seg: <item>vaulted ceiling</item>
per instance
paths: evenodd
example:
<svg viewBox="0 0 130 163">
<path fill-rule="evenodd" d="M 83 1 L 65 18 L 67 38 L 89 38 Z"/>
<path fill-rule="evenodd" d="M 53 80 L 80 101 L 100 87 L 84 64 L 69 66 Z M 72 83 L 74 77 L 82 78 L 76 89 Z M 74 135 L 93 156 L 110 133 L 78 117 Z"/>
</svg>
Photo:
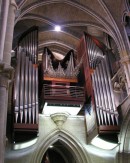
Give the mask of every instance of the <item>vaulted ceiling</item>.
<svg viewBox="0 0 130 163">
<path fill-rule="evenodd" d="M 16 0 L 18 7 L 16 14 L 14 34 L 14 40 L 13 47 L 17 46 L 17 41 L 20 35 L 29 28 L 34 25 L 39 26 L 39 52 L 42 52 L 43 47 L 47 46 L 52 51 L 60 53 L 64 55 L 71 49 L 74 49 L 76 53 L 76 51 L 79 41 L 82 36 L 84 31 L 90 34 L 95 36 L 99 39 L 106 43 L 106 38 L 107 34 L 113 38 L 119 49 L 123 48 L 122 37 L 120 26 L 118 26 L 118 22 L 120 24 L 122 17 L 121 13 L 124 11 L 125 5 L 122 0 L 114 1 L 116 0 L 57 0 Z M 61 32 L 54 31 L 55 25 L 61 25 Z"/>
</svg>

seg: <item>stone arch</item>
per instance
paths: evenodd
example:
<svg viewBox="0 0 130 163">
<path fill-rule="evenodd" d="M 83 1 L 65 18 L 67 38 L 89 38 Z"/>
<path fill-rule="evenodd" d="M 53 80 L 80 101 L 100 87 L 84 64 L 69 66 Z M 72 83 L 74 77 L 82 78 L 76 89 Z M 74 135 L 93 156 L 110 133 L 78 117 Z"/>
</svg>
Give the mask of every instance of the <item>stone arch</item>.
<svg viewBox="0 0 130 163">
<path fill-rule="evenodd" d="M 89 157 L 86 153 L 83 147 L 79 142 L 78 140 L 77 140 L 70 134 L 64 130 L 57 129 L 55 130 L 49 134 L 48 135 L 43 141 L 40 141 L 37 147 L 36 151 L 33 156 L 31 160 L 31 163 L 36 163 L 36 162 L 40 163 L 42 160 L 43 156 L 47 150 L 50 146 L 51 145 L 58 141 L 59 140 L 63 143 L 65 144 L 69 151 L 71 151 L 71 153 L 74 157 L 76 161 L 76 163 L 85 163 L 89 162 L 89 163 L 91 162 Z"/>
</svg>

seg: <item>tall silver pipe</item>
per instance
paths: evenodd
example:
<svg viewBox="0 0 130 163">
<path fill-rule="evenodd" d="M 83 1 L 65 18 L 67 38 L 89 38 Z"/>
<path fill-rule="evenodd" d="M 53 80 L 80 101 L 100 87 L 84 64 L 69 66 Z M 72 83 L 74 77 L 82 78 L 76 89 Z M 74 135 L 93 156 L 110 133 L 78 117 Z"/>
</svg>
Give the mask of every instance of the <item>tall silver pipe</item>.
<svg viewBox="0 0 130 163">
<path fill-rule="evenodd" d="M 29 101 L 28 97 L 29 83 L 28 84 L 29 78 L 29 73 L 28 75 L 29 69 L 29 57 L 26 56 L 25 69 L 25 85 L 24 98 L 24 113 L 25 119 L 25 123 L 27 123 L 27 117 L 28 103 L 28 99 Z"/>
<path fill-rule="evenodd" d="M 29 42 L 29 55 L 30 61 L 32 59 L 31 52 L 31 33 L 28 34 Z"/>
<path fill-rule="evenodd" d="M 36 90 L 36 124 L 38 124 L 38 116 L 39 108 L 38 95 L 38 68 L 36 68 L 36 79 L 35 77 L 36 81 L 36 88 L 35 86 Z"/>
<path fill-rule="evenodd" d="M 22 124 L 23 116 L 24 102 L 24 77 L 25 63 L 25 52 L 22 51 L 21 56 L 22 54 L 21 59 L 22 59 L 21 62 L 21 76 L 20 89 L 20 118 Z"/>
<path fill-rule="evenodd" d="M 102 71 L 104 78 L 104 84 L 106 92 L 107 104 L 107 109 L 106 107 L 107 113 L 107 115 L 109 124 L 110 126 L 110 108 L 112 108 L 111 100 L 110 93 L 109 83 L 107 79 L 106 70 L 105 71 L 106 67 L 105 69 L 105 63 L 103 59 L 101 63 L 102 69 L 104 71 Z"/>
<path fill-rule="evenodd" d="M 117 125 L 119 125 L 119 116 L 118 112 L 115 112 L 114 114 Z"/>
<path fill-rule="evenodd" d="M 102 75 L 100 71 L 100 63 L 97 68 L 98 81 L 100 90 L 101 101 L 102 111 L 103 109 L 103 114 L 105 125 L 107 124 L 106 116 L 105 105 L 104 93 L 102 79 Z"/>
<path fill-rule="evenodd" d="M 91 63 L 91 40 L 88 36 L 87 38 L 87 46 L 88 52 L 87 50 L 88 56 L 88 58 L 90 67 L 91 67 L 90 63 L 91 65 L 90 61 Z"/>
<path fill-rule="evenodd" d="M 31 117 L 32 103 L 32 63 L 33 62 L 29 61 L 29 87 L 28 100 L 28 104 L 29 108 L 28 112 L 29 116 L 29 123 L 31 123 Z"/>
<path fill-rule="evenodd" d="M 15 74 L 16 78 L 14 86 L 14 93 L 15 107 L 15 123 L 19 122 L 18 121 L 18 116 L 19 112 L 20 100 L 19 102 L 20 98 L 20 72 L 21 58 L 20 52 L 18 52 L 17 57 L 18 62 L 17 63 L 16 73 Z"/>
<path fill-rule="evenodd" d="M 112 86 L 111 82 L 110 73 L 108 67 L 108 62 L 106 56 L 104 56 L 105 62 L 107 64 L 105 64 L 108 78 L 109 86 L 110 88 L 111 100 L 113 108 L 111 109 L 116 110 L 114 99 L 113 89 Z"/>
<path fill-rule="evenodd" d="M 95 78 L 95 74 L 93 72 L 92 77 L 92 79 L 94 91 L 95 103 L 96 109 L 98 120 L 99 125 L 101 125 L 100 115 L 99 110 L 98 96 L 96 86 Z"/>
<path fill-rule="evenodd" d="M 106 93 L 104 81 L 104 76 L 102 71 L 103 71 L 101 66 L 101 62 L 98 67 L 99 67 L 100 81 L 101 86 L 102 90 L 102 94 L 103 104 L 103 110 L 105 122 L 106 126 L 107 124 L 106 112 L 107 106 L 107 102 Z"/>
<path fill-rule="evenodd" d="M 95 74 L 96 87 L 98 94 L 98 96 L 99 106 L 101 119 L 102 125 L 104 120 L 102 119 L 104 119 L 103 116 L 103 109 L 101 96 L 101 92 L 100 83 L 100 79 L 98 71 L 98 67 L 96 67 Z"/>
<path fill-rule="evenodd" d="M 94 56 L 92 66 L 92 68 L 96 68 L 96 63 L 98 54 L 98 50 L 96 46 L 95 47 L 94 52 Z"/>
<path fill-rule="evenodd" d="M 107 102 L 107 96 L 105 86 L 105 81 L 104 83 L 105 78 L 104 80 L 105 76 L 103 74 L 103 70 L 101 66 L 101 62 L 99 65 L 99 67 L 100 81 L 101 82 L 102 92 L 104 104 L 104 109 L 106 109 L 108 107 Z"/>
<path fill-rule="evenodd" d="M 35 121 L 35 103 L 36 99 L 35 98 L 36 92 L 35 87 L 36 89 L 35 84 L 35 67 L 33 66 L 32 72 L 33 70 L 32 77 L 32 121 L 34 125 Z"/>
</svg>

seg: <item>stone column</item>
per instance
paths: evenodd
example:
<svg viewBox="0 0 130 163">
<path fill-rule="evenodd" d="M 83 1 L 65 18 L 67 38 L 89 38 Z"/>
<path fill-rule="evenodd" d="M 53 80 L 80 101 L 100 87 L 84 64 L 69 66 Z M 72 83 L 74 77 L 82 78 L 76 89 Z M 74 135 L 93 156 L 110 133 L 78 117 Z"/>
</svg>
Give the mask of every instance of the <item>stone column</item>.
<svg viewBox="0 0 130 163">
<path fill-rule="evenodd" d="M 1 4 L 0 8 L 1 6 L 0 22 L 0 61 L 4 60 L 3 59 L 3 55 L 4 47 L 5 39 L 6 31 L 7 21 L 9 8 L 10 0 L 2 0 L 0 6 Z"/>
<path fill-rule="evenodd" d="M 15 16 L 15 12 L 17 8 L 17 6 L 15 2 L 15 0 L 11 0 L 9 8 L 8 16 L 7 23 L 8 21 L 6 29 L 6 34 L 4 48 L 3 62 L 7 64 L 8 65 L 10 65 L 11 58 L 12 42 L 13 38 L 14 24 Z"/>
<path fill-rule="evenodd" d="M 12 76 L 13 72 L 13 68 L 4 68 L 4 64 L 0 63 L 0 163 L 4 163 L 4 155 L 5 151 L 6 139 L 6 128 L 7 114 L 8 98 L 8 83 L 11 78 L 12 80 L 13 74 Z"/>
</svg>

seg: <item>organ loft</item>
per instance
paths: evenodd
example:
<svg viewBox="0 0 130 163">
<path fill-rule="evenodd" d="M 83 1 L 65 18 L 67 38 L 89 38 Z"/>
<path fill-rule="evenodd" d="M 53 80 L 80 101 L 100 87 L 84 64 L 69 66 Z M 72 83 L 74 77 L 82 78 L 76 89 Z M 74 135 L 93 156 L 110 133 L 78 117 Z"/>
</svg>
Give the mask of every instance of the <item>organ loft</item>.
<svg viewBox="0 0 130 163">
<path fill-rule="evenodd" d="M 129 55 L 130 47 L 129 41 L 130 29 L 129 25 L 130 19 L 130 4 L 129 0 L 120 1 L 94 0 L 71 1 L 67 0 L 62 2 L 57 0 L 50 1 L 32 0 L 0 0 L 0 99 L 0 163 L 92 163 L 129 163 L 130 161 L 130 102 L 130 59 Z"/>
</svg>

